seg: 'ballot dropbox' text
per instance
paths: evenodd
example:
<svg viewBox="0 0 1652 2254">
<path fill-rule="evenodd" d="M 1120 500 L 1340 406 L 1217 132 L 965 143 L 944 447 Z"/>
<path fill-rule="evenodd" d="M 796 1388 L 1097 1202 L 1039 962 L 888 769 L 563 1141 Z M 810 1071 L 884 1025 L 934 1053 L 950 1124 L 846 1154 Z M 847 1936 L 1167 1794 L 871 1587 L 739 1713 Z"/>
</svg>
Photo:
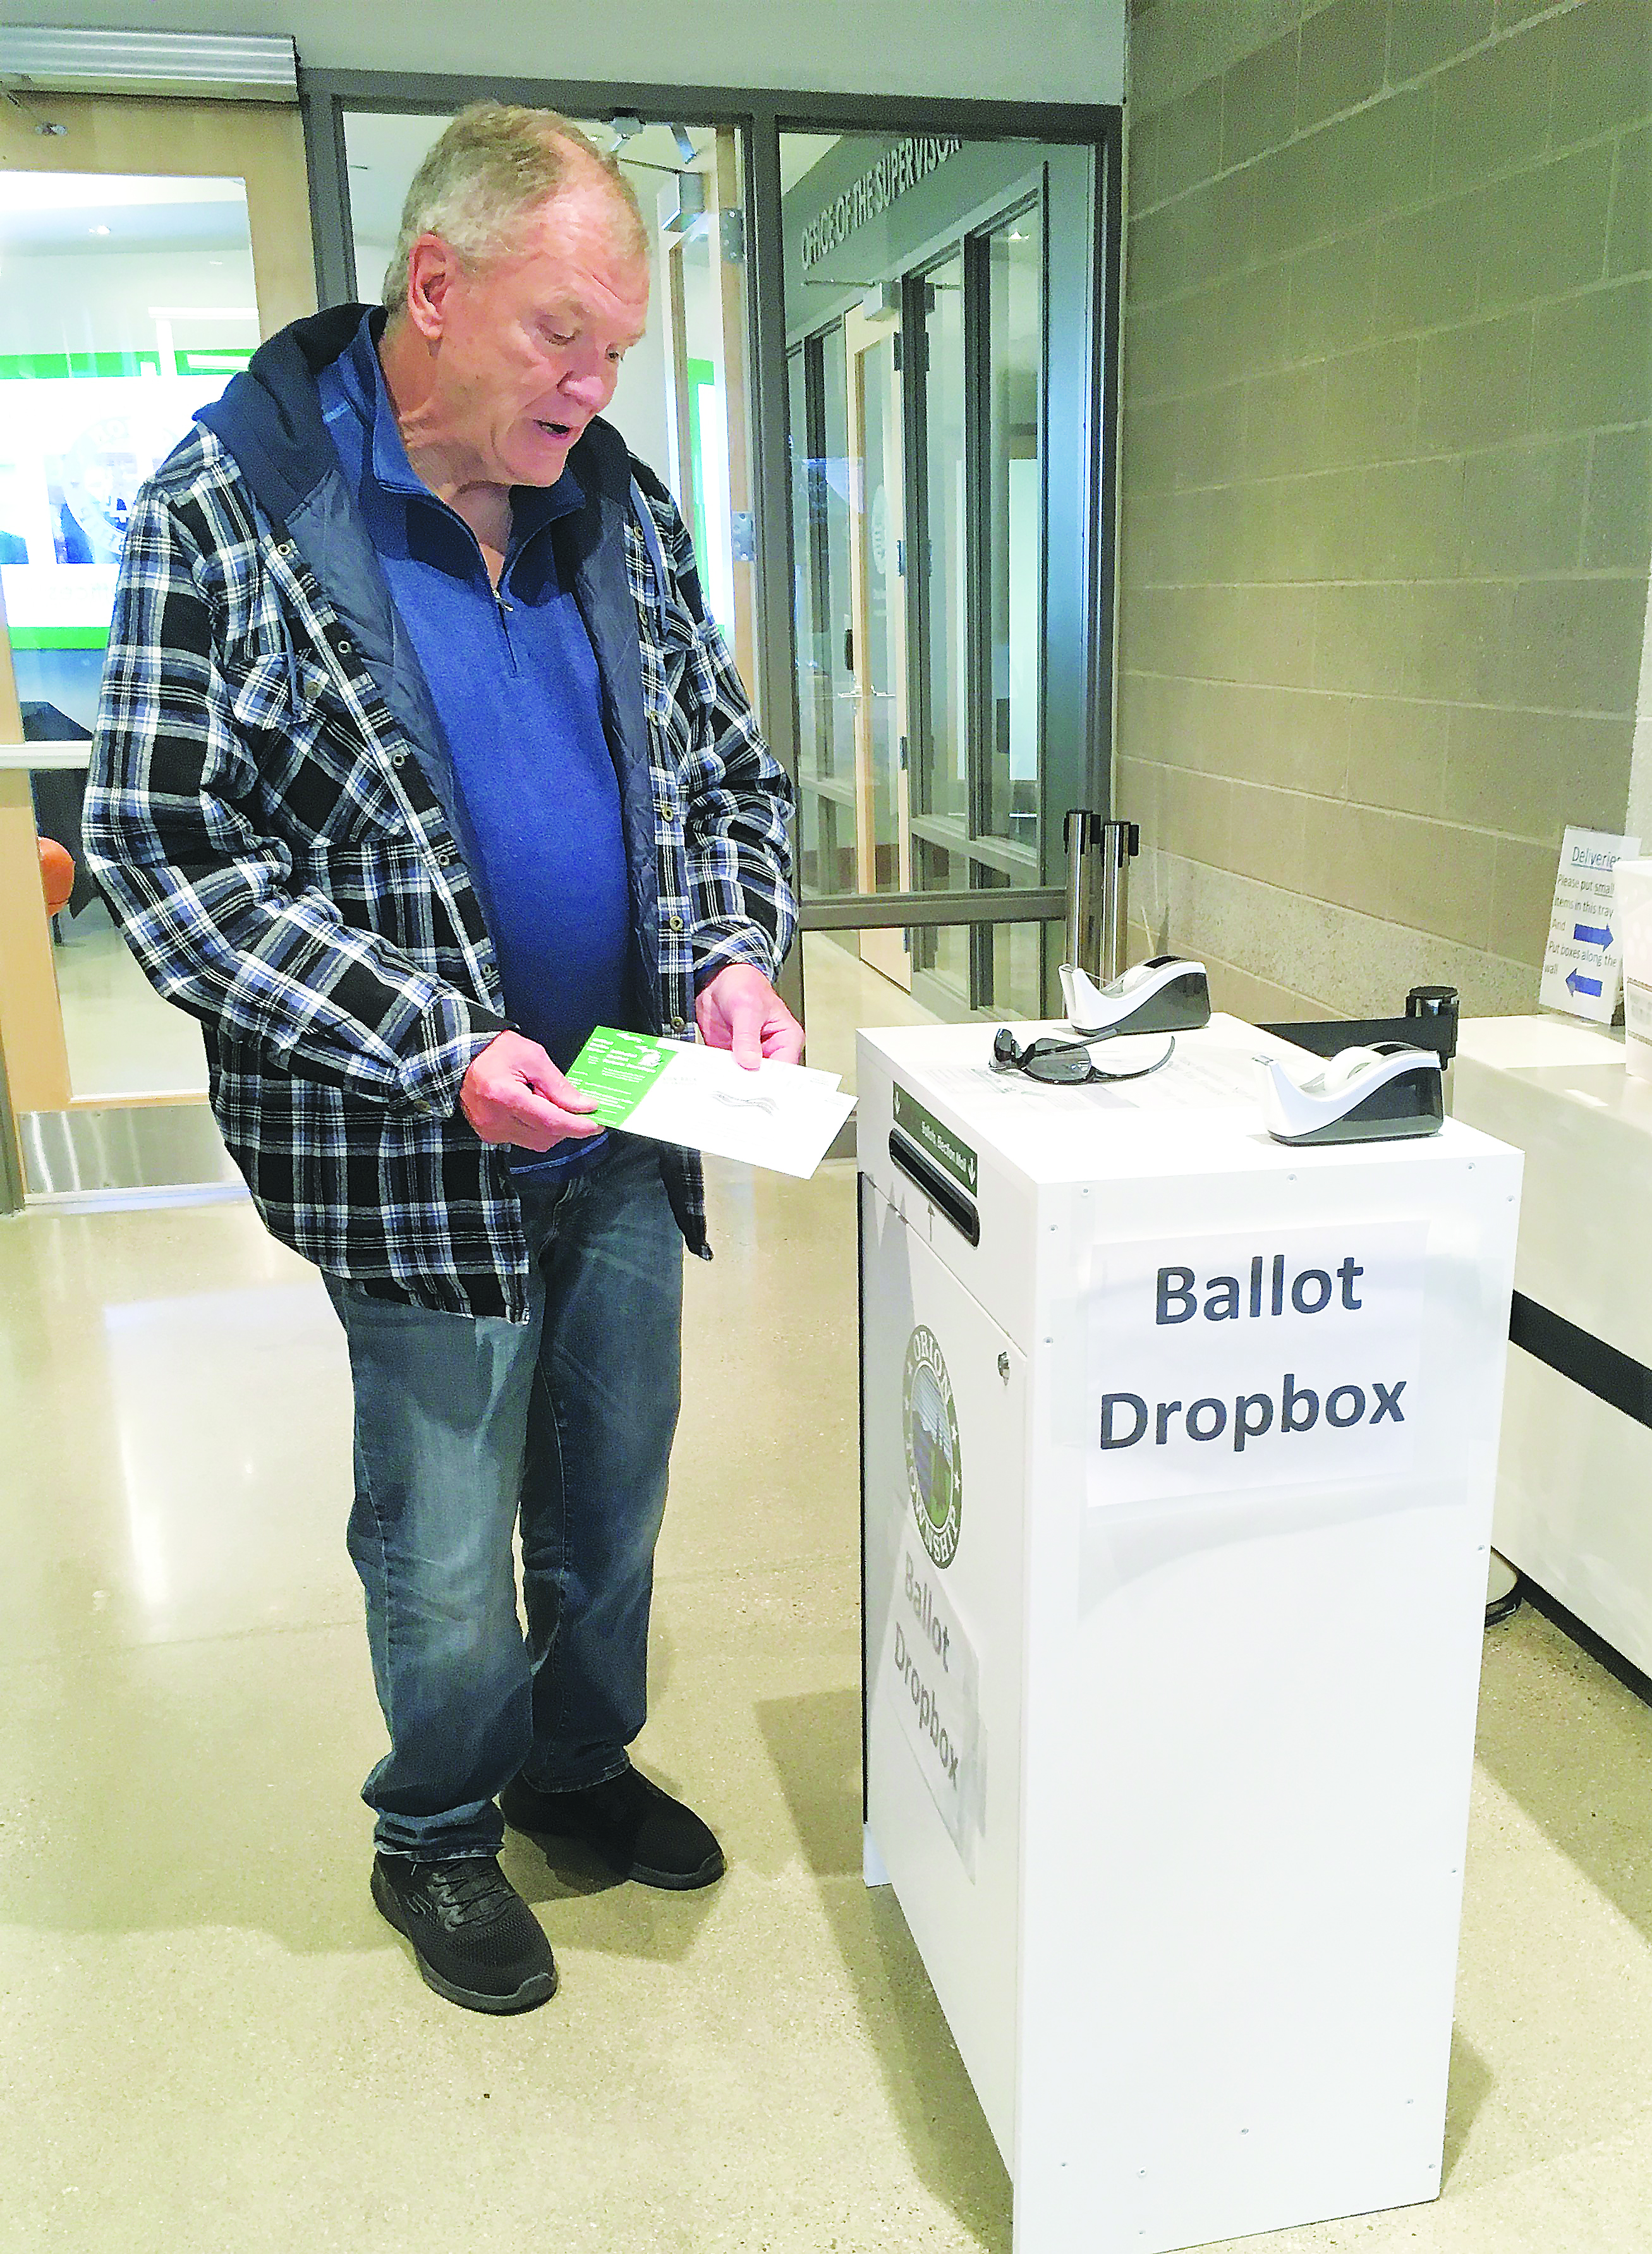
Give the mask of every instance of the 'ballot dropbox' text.
<svg viewBox="0 0 1652 2254">
<path fill-rule="evenodd" d="M 879 1690 L 891 1704 L 939 1812 L 967 1871 L 973 1872 L 976 1844 L 984 1821 L 984 1751 L 980 1715 L 979 1670 L 976 1651 L 942 1586 L 941 1571 L 909 1537 L 903 1539 L 878 1680 Z"/>
<path fill-rule="evenodd" d="M 1149 1244 L 1106 1248 L 1093 1278 L 1088 1335 L 1092 1502 L 1108 1504 L 1234 1486 L 1392 1476 L 1410 1458 L 1418 1394 L 1424 1230 L 1388 1222 L 1327 1238 L 1320 1230 L 1304 1231 L 1261 1247 L 1231 1239 L 1172 1247 Z"/>
</svg>

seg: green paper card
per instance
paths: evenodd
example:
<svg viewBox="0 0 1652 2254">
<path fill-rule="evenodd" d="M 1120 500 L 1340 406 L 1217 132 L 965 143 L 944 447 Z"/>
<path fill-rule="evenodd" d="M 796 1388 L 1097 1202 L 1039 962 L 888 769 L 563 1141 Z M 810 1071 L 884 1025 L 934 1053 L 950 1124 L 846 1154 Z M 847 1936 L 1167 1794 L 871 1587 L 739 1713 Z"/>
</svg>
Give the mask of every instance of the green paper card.
<svg viewBox="0 0 1652 2254">
<path fill-rule="evenodd" d="M 646 1036 L 605 1026 L 595 1030 L 566 1075 L 577 1088 L 596 1101 L 595 1120 L 604 1126 L 808 1179 L 853 1109 L 854 1098 L 842 1094 L 838 1076 L 772 1059 L 748 1071 L 726 1049 Z"/>
<path fill-rule="evenodd" d="M 598 1100 L 595 1116 L 603 1126 L 621 1127 L 654 1087 L 675 1054 L 680 1054 L 684 1045 L 602 1026 L 596 1028 L 566 1075 L 577 1088 Z"/>
</svg>

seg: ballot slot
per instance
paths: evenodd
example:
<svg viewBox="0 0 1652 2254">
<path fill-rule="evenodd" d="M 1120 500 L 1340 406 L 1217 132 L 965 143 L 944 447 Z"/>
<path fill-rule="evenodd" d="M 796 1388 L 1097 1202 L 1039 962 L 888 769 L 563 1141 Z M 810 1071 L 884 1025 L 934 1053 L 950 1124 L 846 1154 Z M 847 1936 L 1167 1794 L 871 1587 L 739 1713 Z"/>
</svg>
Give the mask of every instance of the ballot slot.
<svg viewBox="0 0 1652 2254">
<path fill-rule="evenodd" d="M 972 1246 L 979 1246 L 981 1230 L 978 1209 L 973 1199 L 950 1180 L 899 1126 L 892 1126 L 887 1144 L 891 1159 L 922 1192 Z"/>
</svg>

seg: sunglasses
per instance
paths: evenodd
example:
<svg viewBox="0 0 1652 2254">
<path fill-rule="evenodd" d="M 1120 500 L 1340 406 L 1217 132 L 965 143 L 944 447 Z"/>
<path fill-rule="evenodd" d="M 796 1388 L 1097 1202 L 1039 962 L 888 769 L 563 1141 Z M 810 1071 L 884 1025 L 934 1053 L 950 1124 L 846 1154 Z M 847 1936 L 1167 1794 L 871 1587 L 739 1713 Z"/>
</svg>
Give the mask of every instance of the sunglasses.
<svg viewBox="0 0 1652 2254">
<path fill-rule="evenodd" d="M 1164 1054 L 1152 1064 L 1129 1070 L 1113 1070 L 1096 1066 L 1089 1055 L 1089 1044 L 1040 1037 L 1023 1048 L 1007 1026 L 998 1028 L 994 1037 L 990 1067 L 997 1073 L 1019 1072 L 1038 1082 L 1056 1086 L 1079 1086 L 1092 1083 L 1125 1082 L 1144 1077 L 1165 1068 L 1175 1052 L 1175 1037 L 1171 1035 Z"/>
</svg>

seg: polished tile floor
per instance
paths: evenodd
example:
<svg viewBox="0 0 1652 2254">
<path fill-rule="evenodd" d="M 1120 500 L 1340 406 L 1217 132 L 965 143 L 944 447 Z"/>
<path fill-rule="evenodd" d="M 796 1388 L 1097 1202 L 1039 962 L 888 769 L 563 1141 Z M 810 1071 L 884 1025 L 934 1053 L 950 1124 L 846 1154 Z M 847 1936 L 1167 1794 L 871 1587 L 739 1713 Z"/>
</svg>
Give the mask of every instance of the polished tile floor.
<svg viewBox="0 0 1652 2254">
<path fill-rule="evenodd" d="M 860 2254 L 860 2250 L 1010 2250 L 1010 2190 L 892 1898 L 859 1881 L 853 1174 L 839 1164 L 806 1185 L 720 1169 L 714 1187 L 715 1264 L 690 1264 L 687 1403 L 660 1566 L 653 1714 L 640 1756 L 718 1824 L 731 1857 L 725 1883 L 697 1897 L 651 1894 L 509 1842 L 506 1862 L 552 1933 L 564 1986 L 546 2010 L 501 2022 L 457 2011 L 425 1991 L 368 1898 L 368 1824 L 355 1792 L 382 1742 L 342 1527 L 347 1503 L 347 1382 L 340 1339 L 316 1278 L 265 1238 L 247 1206 L 0 1222 L 0 2249 L 6 2254 L 401 2254 L 410 2245 L 492 2254 L 542 2244 L 562 2254 Z M 1436 2206 L 1252 2241 L 1283 2253 L 1644 2254 L 1652 2235 L 1652 1713 L 1529 1610 L 1488 1638 L 1445 2195 Z"/>
<path fill-rule="evenodd" d="M 206 1069 L 200 1027 L 187 1014 L 160 998 L 150 987 L 100 901 L 60 923 L 60 941 L 53 950 L 72 1087 L 76 1096 L 146 1096 L 206 1091 Z"/>
</svg>

